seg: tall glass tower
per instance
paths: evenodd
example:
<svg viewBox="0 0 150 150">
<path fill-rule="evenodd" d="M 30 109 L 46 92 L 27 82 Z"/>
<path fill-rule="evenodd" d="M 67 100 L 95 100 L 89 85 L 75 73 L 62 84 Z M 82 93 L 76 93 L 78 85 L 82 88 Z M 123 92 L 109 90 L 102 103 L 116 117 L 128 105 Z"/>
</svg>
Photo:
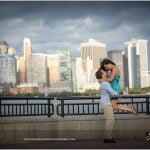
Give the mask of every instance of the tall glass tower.
<svg viewBox="0 0 150 150">
<path fill-rule="evenodd" d="M 61 48 L 59 54 L 60 52 L 60 81 L 71 81 L 71 54 L 70 47 L 66 47 L 68 46 Z"/>
<path fill-rule="evenodd" d="M 125 47 L 126 57 L 128 61 L 127 62 L 127 66 L 128 72 L 129 88 L 140 87 L 146 87 L 150 86 L 150 84 L 148 72 L 148 59 L 147 42 L 148 42 L 147 40 L 139 39 L 132 39 L 131 41 L 127 42 L 125 42 Z"/>
</svg>

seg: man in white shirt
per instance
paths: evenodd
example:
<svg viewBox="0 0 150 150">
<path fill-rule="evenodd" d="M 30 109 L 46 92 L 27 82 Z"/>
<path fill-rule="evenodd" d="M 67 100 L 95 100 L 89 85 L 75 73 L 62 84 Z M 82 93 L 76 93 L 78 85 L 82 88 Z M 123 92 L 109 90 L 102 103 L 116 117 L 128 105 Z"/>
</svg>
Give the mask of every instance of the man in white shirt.
<svg viewBox="0 0 150 150">
<path fill-rule="evenodd" d="M 115 143 L 115 140 L 113 138 L 113 130 L 115 121 L 114 116 L 113 109 L 111 101 L 111 97 L 120 97 L 119 93 L 113 90 L 111 87 L 110 83 L 106 81 L 101 80 L 107 76 L 107 73 L 104 71 L 100 69 L 95 73 L 95 74 L 100 84 L 100 96 L 101 94 L 100 105 L 101 109 L 103 110 L 106 121 L 105 128 L 105 134 L 104 143 Z"/>
</svg>

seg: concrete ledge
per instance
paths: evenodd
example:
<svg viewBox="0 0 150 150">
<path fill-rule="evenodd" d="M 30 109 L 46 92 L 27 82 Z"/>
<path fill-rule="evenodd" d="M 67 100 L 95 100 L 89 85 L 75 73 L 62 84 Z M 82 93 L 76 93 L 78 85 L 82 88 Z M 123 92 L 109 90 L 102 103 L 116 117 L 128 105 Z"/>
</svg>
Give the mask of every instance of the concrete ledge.
<svg viewBox="0 0 150 150">
<path fill-rule="evenodd" d="M 49 138 L 53 139 L 62 138 L 72 138 L 78 140 L 88 140 L 99 139 L 103 139 L 104 135 L 105 124 L 105 120 L 102 116 L 98 118 L 87 118 L 89 117 L 83 119 L 82 117 L 74 119 L 74 120 L 70 118 L 67 117 L 63 118 L 55 118 L 33 119 L 24 119 L 18 120 L 14 118 L 14 120 L 7 118 L 0 119 L 0 143 L 24 143 L 26 142 L 25 138 Z M 150 120 L 149 116 L 145 116 L 145 117 L 142 116 L 137 118 L 133 117 L 127 118 L 128 117 L 122 118 L 116 118 L 115 127 L 115 134 L 116 138 L 120 139 L 125 138 L 145 138 L 146 131 L 150 131 Z"/>
</svg>

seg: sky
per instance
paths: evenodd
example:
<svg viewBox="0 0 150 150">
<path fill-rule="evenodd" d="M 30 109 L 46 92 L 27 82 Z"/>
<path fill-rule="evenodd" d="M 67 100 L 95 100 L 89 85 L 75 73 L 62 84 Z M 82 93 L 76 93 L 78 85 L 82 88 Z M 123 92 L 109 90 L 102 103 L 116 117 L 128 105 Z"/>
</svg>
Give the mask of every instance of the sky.
<svg viewBox="0 0 150 150">
<path fill-rule="evenodd" d="M 124 42 L 129 41 L 133 38 L 150 40 L 150 1 L 144 1 L 146 2 L 138 1 L 98 1 L 31 1 L 0 1 L 0 42 L 5 40 L 8 44 L 16 49 L 18 55 L 23 55 L 23 39 L 28 36 L 31 40 L 33 52 L 41 52 L 54 53 L 62 47 L 67 46 L 71 47 L 72 56 L 80 56 L 80 44 L 84 42 L 88 42 L 91 38 L 106 44 L 106 49 L 109 50 L 120 49 L 124 49 Z"/>
</svg>

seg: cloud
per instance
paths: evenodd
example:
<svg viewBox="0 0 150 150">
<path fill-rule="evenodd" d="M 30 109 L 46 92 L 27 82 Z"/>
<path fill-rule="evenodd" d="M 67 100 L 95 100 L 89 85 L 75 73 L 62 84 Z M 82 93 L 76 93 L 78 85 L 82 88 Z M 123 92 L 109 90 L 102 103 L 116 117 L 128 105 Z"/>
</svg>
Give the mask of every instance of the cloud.
<svg viewBox="0 0 150 150">
<path fill-rule="evenodd" d="M 56 52 L 60 47 L 67 46 L 65 45 L 71 46 L 72 51 L 76 56 L 80 54 L 80 43 L 87 42 L 91 37 L 101 42 L 106 43 L 107 50 L 114 49 L 124 49 L 124 42 L 129 40 L 133 37 L 147 38 L 150 39 L 150 20 L 148 15 L 150 9 L 146 9 L 150 7 L 149 3 L 140 5 L 136 3 L 131 5 L 124 3 L 123 2 L 124 6 L 117 2 L 106 3 L 102 2 L 81 2 L 83 3 L 75 2 L 73 3 L 69 2 L 45 3 L 49 5 L 45 5 L 43 2 L 31 3 L 30 8 L 27 2 L 25 2 L 21 6 L 16 2 L 11 6 L 5 5 L 3 9 L 0 9 L 1 22 L 0 23 L 0 30 L 1 40 L 5 40 L 12 46 L 16 48 L 19 54 L 23 53 L 23 40 L 25 36 L 30 37 L 32 44 L 33 48 L 33 52 L 43 52 L 47 51 L 51 53 Z M 9 9 L 6 11 L 5 9 Z"/>
</svg>

